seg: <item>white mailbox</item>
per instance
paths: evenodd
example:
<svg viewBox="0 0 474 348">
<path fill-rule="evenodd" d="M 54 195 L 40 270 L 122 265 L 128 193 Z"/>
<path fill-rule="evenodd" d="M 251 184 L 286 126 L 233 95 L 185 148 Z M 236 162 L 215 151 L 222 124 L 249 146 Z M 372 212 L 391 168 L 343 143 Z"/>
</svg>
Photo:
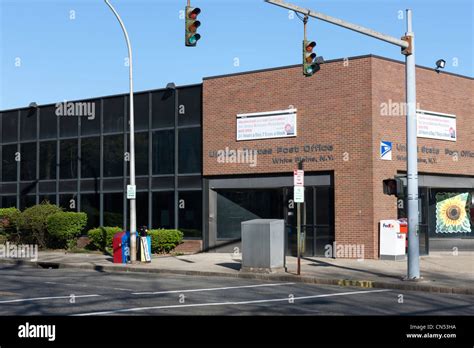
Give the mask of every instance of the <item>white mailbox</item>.
<svg viewBox="0 0 474 348">
<path fill-rule="evenodd" d="M 401 260 L 405 260 L 406 240 L 406 236 L 405 229 L 401 227 L 401 223 L 397 220 L 380 220 L 380 234 L 379 238 L 380 244 L 380 259 Z"/>
</svg>

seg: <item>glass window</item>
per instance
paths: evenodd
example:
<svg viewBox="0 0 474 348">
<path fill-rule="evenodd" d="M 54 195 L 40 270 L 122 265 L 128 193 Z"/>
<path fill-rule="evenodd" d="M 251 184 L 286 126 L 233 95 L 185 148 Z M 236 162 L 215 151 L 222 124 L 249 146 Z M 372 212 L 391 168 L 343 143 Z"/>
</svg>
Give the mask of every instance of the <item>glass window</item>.
<svg viewBox="0 0 474 348">
<path fill-rule="evenodd" d="M 80 110 L 81 114 L 80 116 L 81 120 L 81 135 L 96 135 L 100 134 L 100 113 L 101 105 L 100 100 L 92 100 L 90 101 L 79 102 L 75 105 L 82 105 Z"/>
<path fill-rule="evenodd" d="M 78 143 L 77 139 L 73 139 L 69 140 L 64 140 L 60 141 L 60 179 L 70 179 L 77 178 L 77 163 Z"/>
<path fill-rule="evenodd" d="M 124 152 L 123 135 L 119 133 L 118 135 L 104 136 L 104 164 L 104 176 L 107 177 L 119 176 L 123 176 L 124 160 Z"/>
<path fill-rule="evenodd" d="M 169 127 L 174 127 L 175 105 L 175 95 L 173 90 L 163 90 L 165 91 L 154 92 L 152 95 L 152 128 Z"/>
<path fill-rule="evenodd" d="M 23 141 L 34 140 L 36 139 L 37 123 L 37 108 L 30 108 L 20 111 L 20 139 Z"/>
<path fill-rule="evenodd" d="M 81 138 L 81 178 L 96 178 L 100 177 L 100 137 L 95 137 L 91 138 Z"/>
<path fill-rule="evenodd" d="M 148 133 L 137 133 L 135 136 L 135 152 L 136 166 L 135 171 L 136 169 L 136 175 L 148 175 L 148 163 L 149 165 L 148 156 Z M 127 164 L 127 175 L 129 175 L 129 167 Z"/>
<path fill-rule="evenodd" d="M 6 182 L 11 181 L 17 181 L 17 163 L 16 159 L 17 147 L 16 143 L 11 145 L 6 145 L 2 147 L 2 181 Z"/>
<path fill-rule="evenodd" d="M 54 194 L 50 194 L 48 195 L 39 195 L 39 203 L 45 202 L 46 201 L 52 204 L 56 204 L 56 195 Z"/>
<path fill-rule="evenodd" d="M 185 237 L 202 238 L 202 198 L 201 191 L 192 191 L 188 192 L 179 192 L 178 210 L 179 212 L 179 230 L 183 232 Z"/>
<path fill-rule="evenodd" d="M 274 189 L 259 190 L 217 190 L 217 239 L 237 239 L 241 237 L 241 222 L 247 220 L 273 218 L 281 219 L 283 211 L 281 204 L 282 200 L 281 195 L 281 190 Z"/>
<path fill-rule="evenodd" d="M 333 209 L 331 195 L 332 188 L 328 187 L 316 187 L 316 225 L 327 225 L 331 224 L 331 217 Z"/>
<path fill-rule="evenodd" d="M 21 195 L 20 198 L 20 210 L 22 210 L 22 211 L 27 208 L 36 205 L 36 197 L 33 195 Z"/>
<path fill-rule="evenodd" d="M 154 229 L 163 228 L 167 229 L 174 228 L 174 192 L 170 191 L 166 192 L 152 192 L 152 221 Z"/>
<path fill-rule="evenodd" d="M 60 120 L 60 137 L 77 137 L 78 133 L 78 118 L 79 117 L 75 116 L 61 115 L 63 116 L 58 116 Z"/>
<path fill-rule="evenodd" d="M 162 131 L 153 131 L 152 150 L 153 174 L 167 174 L 174 173 L 174 130 L 166 130 Z"/>
<path fill-rule="evenodd" d="M 100 195 L 97 193 L 93 194 L 81 194 L 81 211 L 86 213 L 88 217 L 87 225 L 84 230 L 85 234 L 89 229 L 94 228 L 99 226 L 100 210 Z"/>
<path fill-rule="evenodd" d="M 40 180 L 45 180 L 56 179 L 56 141 L 49 141 L 45 142 L 40 142 Z"/>
<path fill-rule="evenodd" d="M 18 112 L 14 111 L 10 112 L 4 113 L 2 115 L 2 137 L 1 141 L 4 143 L 17 141 L 18 125 Z"/>
<path fill-rule="evenodd" d="M 148 130 L 149 114 L 149 95 L 147 92 L 142 94 L 138 94 L 134 95 L 134 112 L 135 130 L 137 131 L 144 130 Z"/>
<path fill-rule="evenodd" d="M 40 109 L 40 130 L 39 135 L 40 139 L 56 138 L 57 134 L 57 117 L 55 113 L 55 106 L 47 106 L 49 107 L 44 107 Z"/>
<path fill-rule="evenodd" d="M 201 173 L 201 127 L 195 128 L 179 129 L 179 166 L 178 164 L 179 173 Z"/>
<path fill-rule="evenodd" d="M 17 207 L 16 206 L 16 196 L 2 196 L 1 199 L 1 203 L 3 208 Z"/>
<path fill-rule="evenodd" d="M 136 216 L 137 228 L 141 227 L 142 226 L 147 226 L 148 228 L 148 192 L 137 192 L 136 205 L 137 209 L 136 210 Z M 128 229 L 130 222 L 130 209 L 129 200 L 127 200 L 127 219 Z"/>
<path fill-rule="evenodd" d="M 104 106 L 103 119 L 104 129 L 104 133 L 123 132 L 124 130 L 124 97 L 116 97 L 112 98 L 107 98 L 103 100 Z"/>
<path fill-rule="evenodd" d="M 202 105 L 201 100 L 201 92 L 202 90 L 200 86 L 186 88 L 180 89 L 179 88 L 178 95 L 179 102 L 178 123 L 179 126 L 186 125 L 201 125 L 201 109 Z"/>
<path fill-rule="evenodd" d="M 124 223 L 123 218 L 123 193 L 104 193 L 103 198 L 104 208 L 103 216 L 104 226 L 116 227 L 123 227 Z"/>
<path fill-rule="evenodd" d="M 59 195 L 59 206 L 65 211 L 77 211 L 77 194 L 71 194 L 63 194 Z"/>
<path fill-rule="evenodd" d="M 21 143 L 20 146 L 21 159 L 20 166 L 20 180 L 25 181 L 36 180 L 36 143 Z"/>
</svg>

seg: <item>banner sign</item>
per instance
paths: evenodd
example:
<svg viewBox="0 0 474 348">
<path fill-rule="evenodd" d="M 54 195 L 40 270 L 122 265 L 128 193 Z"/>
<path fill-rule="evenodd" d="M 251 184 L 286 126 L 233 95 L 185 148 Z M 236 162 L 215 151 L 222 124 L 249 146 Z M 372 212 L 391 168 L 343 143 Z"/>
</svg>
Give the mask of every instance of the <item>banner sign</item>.
<svg viewBox="0 0 474 348">
<path fill-rule="evenodd" d="M 455 115 L 437 113 L 429 111 L 421 110 L 417 110 L 417 135 L 418 137 L 435 139 L 451 141 L 455 142 L 457 138 L 456 119 Z"/>
<path fill-rule="evenodd" d="M 237 114 L 237 141 L 244 140 L 250 140 L 274 138 L 296 137 L 297 133 L 296 126 L 297 109 L 287 109 L 278 111 L 243 114 Z"/>
<path fill-rule="evenodd" d="M 470 213 L 469 206 L 471 198 L 469 193 L 436 193 L 436 233 L 466 233 L 471 232 Z"/>
</svg>

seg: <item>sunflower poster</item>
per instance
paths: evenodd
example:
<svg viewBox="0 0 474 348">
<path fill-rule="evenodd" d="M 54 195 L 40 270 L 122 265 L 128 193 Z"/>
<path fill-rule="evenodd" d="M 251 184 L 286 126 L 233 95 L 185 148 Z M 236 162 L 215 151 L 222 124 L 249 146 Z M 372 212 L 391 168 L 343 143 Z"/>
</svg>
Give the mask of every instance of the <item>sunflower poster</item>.
<svg viewBox="0 0 474 348">
<path fill-rule="evenodd" d="M 436 233 L 464 233 L 471 232 L 470 215 L 469 207 L 470 197 L 469 193 L 436 193 Z"/>
</svg>

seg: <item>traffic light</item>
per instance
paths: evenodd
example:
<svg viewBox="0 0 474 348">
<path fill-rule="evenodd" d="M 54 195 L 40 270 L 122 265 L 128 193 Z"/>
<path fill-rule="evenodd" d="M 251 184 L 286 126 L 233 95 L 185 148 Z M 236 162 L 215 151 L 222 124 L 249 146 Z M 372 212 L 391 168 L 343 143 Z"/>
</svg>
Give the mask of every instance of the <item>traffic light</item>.
<svg viewBox="0 0 474 348">
<path fill-rule="evenodd" d="M 323 57 L 317 57 L 313 50 L 317 43 L 313 41 L 303 40 L 303 74 L 308 77 L 313 75 L 315 73 L 320 70 L 320 64 L 324 62 Z"/>
<path fill-rule="evenodd" d="M 188 6 L 186 6 L 185 35 L 185 45 L 189 47 L 195 47 L 197 42 L 202 36 L 196 32 L 198 27 L 202 24 L 197 19 L 197 17 L 201 12 L 200 8 L 196 8 Z"/>
<path fill-rule="evenodd" d="M 401 179 L 399 178 L 395 178 L 391 179 L 387 179 L 383 180 L 383 193 L 387 195 L 394 195 L 399 198 L 404 196 L 404 192 L 403 183 Z"/>
</svg>

